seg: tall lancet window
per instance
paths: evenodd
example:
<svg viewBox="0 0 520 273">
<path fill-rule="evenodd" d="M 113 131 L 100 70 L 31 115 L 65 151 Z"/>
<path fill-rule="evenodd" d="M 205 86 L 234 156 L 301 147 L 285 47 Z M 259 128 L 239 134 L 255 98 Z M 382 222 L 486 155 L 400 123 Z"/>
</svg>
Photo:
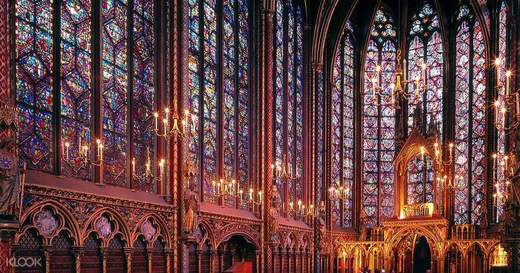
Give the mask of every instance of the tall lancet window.
<svg viewBox="0 0 520 273">
<path fill-rule="evenodd" d="M 485 46 L 482 25 L 478 20 L 469 6 L 464 5 L 459 8 L 457 15 L 456 60 L 455 129 L 455 174 L 457 178 L 455 182 L 455 223 L 460 224 L 469 223 L 476 224 L 480 222 L 485 189 L 485 165 L 486 161 L 485 136 L 487 130 L 486 123 L 486 77 L 485 68 L 486 64 L 485 53 Z"/>
<path fill-rule="evenodd" d="M 501 103 L 503 103 L 505 99 L 506 71 L 511 64 L 509 63 L 510 57 L 510 40 L 508 26 L 509 15 L 507 1 L 504 0 L 500 2 L 498 14 L 499 17 L 498 22 L 498 39 L 497 43 L 498 47 L 498 59 L 500 60 L 499 73 L 497 92 L 498 96 L 497 100 Z M 504 160 L 504 157 L 507 151 L 506 146 L 506 132 L 502 130 L 498 132 L 496 148 L 497 158 L 496 162 L 500 162 Z M 502 168 L 497 168 L 495 176 L 498 183 L 498 192 L 505 193 L 505 175 Z M 496 216 L 493 220 L 498 220 L 503 214 L 503 208 L 504 202 L 498 198 L 496 206 Z M 494 192 L 496 193 L 496 187 Z"/>
<path fill-rule="evenodd" d="M 202 198 L 207 201 L 216 196 L 212 182 L 223 178 L 227 181 L 236 180 L 237 190 L 242 189 L 245 193 L 250 186 L 249 175 L 250 95 L 250 86 L 249 82 L 250 72 L 249 44 L 251 39 L 249 8 L 249 0 L 191 0 L 187 2 L 188 14 L 188 83 L 185 106 L 197 117 L 196 127 L 192 128 L 187 147 L 187 161 L 196 169 L 195 183 Z M 234 206 L 236 198 L 225 198 L 225 205 Z"/>
<path fill-rule="evenodd" d="M 417 84 L 413 83 L 408 85 L 408 92 L 415 94 L 409 98 L 408 105 L 408 131 L 412 129 L 413 114 L 417 105 L 421 104 L 423 113 L 422 114 L 423 123 L 425 127 L 431 123 L 436 121 L 441 131 L 443 122 L 442 115 L 443 83 L 444 68 L 442 36 L 440 29 L 439 20 L 438 16 L 434 9 L 433 4 L 426 2 L 413 17 L 410 24 L 408 51 L 408 74 L 408 80 L 424 79 L 425 91 L 421 89 L 422 83 Z M 425 128 L 420 129 L 425 130 Z"/>
<path fill-rule="evenodd" d="M 302 177 L 303 169 L 303 14 L 300 6 L 295 1 L 277 1 L 276 5 L 273 59 L 274 61 L 273 76 L 274 80 L 273 85 L 274 94 L 273 125 L 274 130 L 273 141 L 273 153 L 274 161 L 287 173 L 295 179 L 287 179 L 283 178 L 277 179 L 276 183 L 281 194 L 282 198 L 290 198 L 284 201 L 288 204 L 291 202 L 295 204 L 303 198 L 303 182 Z"/>
<path fill-rule="evenodd" d="M 103 163 L 103 182 L 148 191 L 156 191 L 155 179 L 137 179 L 131 176 L 129 168 L 132 158 L 136 157 L 135 168 L 138 173 L 144 172 L 146 151 L 151 150 L 151 161 L 155 155 L 155 144 L 150 130 L 156 90 L 154 85 L 156 68 L 154 64 L 156 48 L 154 21 L 154 2 L 142 0 L 129 1 L 121 0 L 95 2 L 88 0 L 54 1 L 32 1 L 16 3 L 17 100 L 21 124 L 20 136 L 21 154 L 31 168 L 90 180 L 93 166 L 85 163 L 88 156 L 83 156 L 84 147 L 88 147 L 87 152 L 96 148 L 92 120 L 102 119 Z M 93 62 L 101 64 L 101 88 L 94 88 Z M 91 12 L 96 9 L 102 9 L 101 29 L 93 29 Z M 91 43 L 100 37 L 93 35 L 94 31 L 100 32 L 102 48 L 92 48 Z M 100 95 L 101 106 L 91 103 L 93 95 Z M 61 23 L 55 27 L 51 26 L 57 22 Z"/>
<path fill-rule="evenodd" d="M 334 217 L 337 226 L 348 227 L 352 227 L 352 193 L 354 166 L 354 101 L 353 97 L 354 89 L 354 61 L 355 51 L 351 26 L 348 22 L 343 32 L 335 58 L 334 62 L 331 113 L 331 172 L 332 186 L 336 189 L 347 192 L 341 192 L 343 198 L 334 203 L 333 207 Z"/>
<path fill-rule="evenodd" d="M 363 161 L 362 192 L 362 209 L 364 222 L 368 226 L 377 225 L 383 218 L 392 216 L 394 203 L 393 198 L 394 189 L 393 182 L 393 161 L 395 153 L 395 110 L 389 99 L 392 95 L 391 84 L 393 84 L 397 61 L 396 28 L 394 21 L 389 12 L 384 7 L 377 10 L 368 43 L 364 67 L 364 82 L 362 115 L 363 113 L 362 132 L 362 157 Z M 379 85 L 380 89 L 376 90 Z"/>
<path fill-rule="evenodd" d="M 411 132 L 413 126 L 413 116 L 419 106 L 422 111 L 420 114 L 422 120 L 423 128 L 416 128 L 424 133 L 427 127 L 435 123 L 442 136 L 443 112 L 442 108 L 443 92 L 443 78 L 444 72 L 443 61 L 443 50 L 442 37 L 438 15 L 435 11 L 432 3 L 426 1 L 413 17 L 410 24 L 407 62 L 408 80 L 415 82 L 408 85 L 408 93 L 412 95 L 408 100 L 408 132 Z M 434 175 L 431 164 L 425 163 L 418 157 L 412 160 L 408 166 L 408 191 L 409 195 L 415 194 L 422 197 L 419 202 L 427 203 L 433 202 L 433 196 L 425 193 L 433 192 Z"/>
</svg>

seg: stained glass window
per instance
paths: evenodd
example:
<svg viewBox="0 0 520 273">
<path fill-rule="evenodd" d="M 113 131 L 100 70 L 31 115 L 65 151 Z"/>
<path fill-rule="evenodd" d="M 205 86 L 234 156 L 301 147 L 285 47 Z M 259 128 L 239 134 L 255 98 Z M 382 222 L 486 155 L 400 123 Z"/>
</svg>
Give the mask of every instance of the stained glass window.
<svg viewBox="0 0 520 273">
<path fill-rule="evenodd" d="M 354 90 L 354 61 L 355 51 L 350 24 L 347 24 L 343 33 L 335 59 L 334 64 L 331 115 L 332 120 L 331 123 L 332 128 L 331 133 L 331 185 L 336 189 L 348 189 L 345 200 L 340 201 L 333 203 L 333 209 L 335 224 L 342 227 L 352 227 L 352 194 L 354 166 L 354 100 L 353 96 Z"/>
<path fill-rule="evenodd" d="M 133 152 L 132 157 L 135 161 L 135 172 L 141 174 L 146 173 L 146 164 L 149 159 L 152 166 L 155 166 L 154 161 L 155 134 L 149 129 L 154 127 L 153 113 L 155 108 L 155 104 L 154 71 L 155 41 L 153 25 L 153 12 L 154 8 L 153 1 L 143 0 L 134 0 L 134 5 L 133 58 L 134 66 L 132 99 L 133 139 Z M 155 191 L 154 179 L 146 178 L 138 179 L 134 177 L 139 188 L 146 191 Z"/>
<path fill-rule="evenodd" d="M 413 125 L 413 116 L 417 106 L 420 105 L 422 110 L 421 116 L 423 127 L 417 129 L 423 132 L 431 125 L 436 125 L 438 130 L 442 135 L 443 113 L 442 105 L 443 95 L 443 82 L 444 68 L 442 35 L 440 29 L 438 16 L 431 3 L 427 1 L 412 18 L 409 31 L 409 46 L 407 60 L 408 80 L 414 82 L 408 85 L 408 93 L 413 94 L 408 100 L 408 132 L 411 132 Z M 425 164 L 419 160 L 412 160 L 408 166 L 407 172 L 409 188 L 418 188 L 414 185 L 420 185 L 422 193 L 427 192 L 433 187 L 433 170 L 431 164 Z M 430 202 L 429 195 L 423 194 L 423 200 Z"/>
<path fill-rule="evenodd" d="M 51 1 L 39 1 L 28 0 L 24 1 L 17 1 L 16 12 L 17 38 L 16 46 L 17 60 L 17 100 L 19 112 L 20 130 L 19 134 L 20 154 L 28 163 L 28 167 L 47 171 L 51 171 L 53 164 L 52 129 L 53 102 L 51 78 L 53 74 L 52 67 L 52 16 Z"/>
<path fill-rule="evenodd" d="M 486 88 L 485 57 L 485 49 L 483 33 L 481 25 L 468 6 L 461 6 L 457 14 L 458 22 L 456 45 L 456 68 L 455 131 L 455 173 L 457 177 L 455 185 L 455 223 L 460 224 L 470 223 L 475 224 L 480 223 L 480 219 L 485 188 L 485 166 L 486 160 L 485 156 L 486 110 L 485 92 Z"/>
<path fill-rule="evenodd" d="M 427 2 L 420 9 L 412 18 L 409 34 L 408 67 L 408 80 L 414 81 L 419 78 L 424 78 L 422 72 L 426 75 L 425 82 L 426 90 L 423 92 L 421 83 L 417 84 L 413 83 L 408 85 L 408 92 L 414 94 L 408 101 L 408 132 L 412 127 L 412 117 L 417 104 L 420 103 L 422 107 L 422 117 L 424 126 L 423 131 L 432 122 L 437 122 L 439 129 L 442 129 L 442 109 L 443 87 L 443 76 L 444 72 L 443 63 L 443 47 L 438 16 L 431 3 Z M 426 70 L 424 73 L 422 68 L 425 64 Z"/>
<path fill-rule="evenodd" d="M 222 5 L 217 5 L 217 0 L 190 0 L 187 7 L 189 11 L 188 24 L 189 49 L 188 60 L 188 74 L 189 84 L 187 95 L 187 105 L 193 114 L 199 117 L 196 128 L 192 128 L 191 137 L 187 146 L 188 159 L 200 168 L 196 182 L 202 192 L 206 193 L 206 198 L 211 198 L 210 189 L 211 181 L 221 178 L 238 180 L 239 187 L 245 191 L 250 187 L 248 174 L 249 162 L 249 133 L 250 129 L 249 94 L 249 44 L 250 36 L 249 0 L 222 0 Z M 218 6 L 222 6 L 222 20 L 218 20 L 217 13 Z M 221 26 L 223 30 L 222 37 L 217 36 L 217 31 Z M 216 147 L 221 134 L 223 147 Z M 225 204 L 233 205 L 235 200 L 231 197 Z M 218 86 L 218 82 L 221 77 L 223 82 L 222 88 Z M 218 59 L 220 47 L 222 50 L 222 59 Z M 218 177 L 220 167 L 222 167 L 222 177 Z M 224 161 L 219 163 L 220 153 Z M 222 100 L 222 107 L 218 104 Z M 218 46 L 222 42 L 222 47 Z"/>
<path fill-rule="evenodd" d="M 370 226 L 378 224 L 382 218 L 393 216 L 393 162 L 395 151 L 395 112 L 392 102 L 392 91 L 390 87 L 395 80 L 394 76 L 396 69 L 396 26 L 389 12 L 381 7 L 376 13 L 366 54 L 365 65 L 363 104 L 362 147 L 363 170 L 362 183 L 362 206 L 365 225 Z"/>
<path fill-rule="evenodd" d="M 315 160 L 316 164 L 315 169 L 316 174 L 315 177 L 315 187 L 316 191 L 315 196 L 315 203 L 318 204 L 322 201 L 325 201 L 324 183 L 325 176 L 324 169 L 324 164 L 325 160 L 324 156 L 325 152 L 324 137 L 325 124 L 324 107 L 325 98 L 324 89 L 324 74 L 322 70 L 318 70 L 316 73 L 316 81 L 315 86 L 316 90 L 315 99 L 316 103 L 315 110 L 315 122 L 314 127 L 316 131 L 315 136 L 315 144 L 316 148 L 315 153 Z"/>
<path fill-rule="evenodd" d="M 103 134 L 105 150 L 104 156 L 105 160 L 105 178 L 112 183 L 120 185 L 127 186 L 125 167 L 128 139 L 126 134 L 128 118 L 128 85 L 127 34 L 127 19 L 128 8 L 126 0 L 111 0 L 102 2 L 103 14 L 103 85 Z"/>
<path fill-rule="evenodd" d="M 153 161 L 155 146 L 150 128 L 150 117 L 155 105 L 154 70 L 155 38 L 153 23 L 153 2 L 141 0 L 133 1 L 131 6 L 124 0 L 109 0 L 101 2 L 102 16 L 102 51 L 95 55 L 91 45 L 93 40 L 92 17 L 93 3 L 89 0 L 60 1 L 60 9 L 54 8 L 52 1 L 18 1 L 17 16 L 17 98 L 22 128 L 20 138 L 22 157 L 26 159 L 30 168 L 60 173 L 90 180 L 91 167 L 79 159 L 79 147 L 85 145 L 95 149 L 91 120 L 95 117 L 101 117 L 103 125 L 104 161 L 104 182 L 126 186 L 130 180 L 126 170 L 132 154 L 137 158 L 136 170 L 142 172 L 146 151 L 150 148 Z M 91 70 L 94 56 L 101 55 L 102 71 L 102 107 L 94 108 L 91 103 L 93 91 Z M 55 142 L 60 144 L 63 151 L 57 156 L 58 151 L 53 146 L 52 129 L 61 126 L 61 139 Z M 141 190 L 154 191 L 155 187 L 151 180 L 133 186 Z M 51 33 L 53 20 L 61 10 L 59 33 Z M 61 170 L 53 167 L 59 162 L 53 162 L 54 158 L 60 158 Z M 60 50 L 59 60 L 53 60 L 54 50 Z M 52 75 L 60 79 L 59 84 L 51 84 Z M 53 105 L 53 98 L 59 98 L 59 105 Z M 129 147 L 130 139 L 134 140 L 134 147 Z M 59 46 L 52 47 L 56 42 Z M 51 71 L 55 67 L 60 69 Z"/>
<path fill-rule="evenodd" d="M 295 178 L 290 181 L 283 181 L 279 178 L 276 182 L 280 193 L 287 191 L 290 199 L 286 201 L 295 203 L 303 198 L 303 184 L 302 180 L 303 166 L 303 15 L 300 7 L 292 1 L 279 1 L 276 6 L 274 44 L 274 80 L 273 84 L 274 98 L 273 138 L 274 142 L 273 159 Z M 283 189 L 286 184 L 288 189 Z"/>
<path fill-rule="evenodd" d="M 510 59 L 509 52 L 509 45 L 508 22 L 508 10 L 507 1 L 502 1 L 499 7 L 498 18 L 498 58 L 502 64 L 499 68 L 500 70 L 500 77 L 498 80 L 497 91 L 498 95 L 497 99 L 502 105 L 505 100 L 505 94 L 506 72 L 508 65 L 509 67 L 508 60 Z M 497 135 L 497 146 L 496 148 L 497 158 L 496 162 L 502 162 L 506 152 L 506 131 L 499 131 Z M 504 193 L 505 189 L 504 179 L 505 175 L 502 168 L 497 168 L 495 176 L 496 181 L 498 181 L 498 191 Z M 499 200 L 496 209 L 496 215 L 495 220 L 499 220 L 503 213 L 503 200 Z M 499 122 L 502 122 L 501 118 L 499 117 Z M 493 191 L 496 192 L 496 187 Z"/>
<path fill-rule="evenodd" d="M 70 144 L 69 153 L 72 156 L 77 155 L 90 132 L 91 108 L 91 50 L 90 46 L 91 34 L 91 15 L 90 17 L 91 5 L 90 0 L 77 0 L 75 1 L 62 1 L 62 8 L 61 31 L 62 38 L 61 53 L 61 74 L 62 76 L 61 87 L 62 140 Z M 82 160 L 67 160 L 62 163 L 63 173 L 70 176 L 77 176 L 85 179 L 89 178 L 89 168 L 83 168 Z"/>
</svg>

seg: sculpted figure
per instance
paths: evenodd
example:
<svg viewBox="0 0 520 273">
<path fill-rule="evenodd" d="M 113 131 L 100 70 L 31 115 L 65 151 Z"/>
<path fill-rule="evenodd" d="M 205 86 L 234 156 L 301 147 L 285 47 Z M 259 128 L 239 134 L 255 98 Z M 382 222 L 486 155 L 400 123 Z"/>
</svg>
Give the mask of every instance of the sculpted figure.
<svg viewBox="0 0 520 273">
<path fill-rule="evenodd" d="M 0 101 L 0 215 L 16 215 L 19 211 L 21 197 L 23 190 L 24 171 L 26 167 L 22 166 L 19 166 L 16 151 L 17 112 L 12 108 L 1 102 Z M 17 171 L 21 168 L 21 172 Z"/>
<path fill-rule="evenodd" d="M 197 194 L 195 190 L 195 184 L 193 181 L 193 176 L 191 176 L 189 184 L 188 189 L 185 190 L 184 195 L 184 208 L 185 206 L 184 215 L 184 232 L 187 234 L 192 234 L 195 232 L 197 225 L 197 217 L 199 210 L 200 206 Z"/>
</svg>

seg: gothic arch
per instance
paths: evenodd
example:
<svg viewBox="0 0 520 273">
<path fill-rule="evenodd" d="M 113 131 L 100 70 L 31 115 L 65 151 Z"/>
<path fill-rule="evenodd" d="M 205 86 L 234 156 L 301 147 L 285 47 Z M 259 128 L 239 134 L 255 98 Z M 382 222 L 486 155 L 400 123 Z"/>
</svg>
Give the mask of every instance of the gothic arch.
<svg viewBox="0 0 520 273">
<path fill-rule="evenodd" d="M 96 211 L 89 217 L 85 223 L 84 228 L 82 235 L 82 240 L 86 239 L 91 233 L 95 233 L 103 245 L 107 245 L 116 235 L 120 234 L 123 240 L 128 244 L 132 243 L 131 236 L 129 227 L 127 223 L 119 213 L 113 209 L 109 208 L 103 208 Z M 97 221 L 103 216 L 107 216 L 108 221 L 115 226 L 114 230 L 111 230 L 109 234 L 105 236 L 98 230 L 97 231 L 96 226 Z"/>
<path fill-rule="evenodd" d="M 53 200 L 46 200 L 35 204 L 26 210 L 21 217 L 20 222 L 24 224 L 24 227 L 20 230 L 15 238 L 16 243 L 27 230 L 32 229 L 36 230 L 39 235 L 43 238 L 44 243 L 49 244 L 51 243 L 53 238 L 59 235 L 61 231 L 67 231 L 67 232 L 76 246 L 82 245 L 82 239 L 80 235 L 80 229 L 77 221 L 73 214 L 61 204 Z M 35 217 L 46 208 L 50 209 L 53 218 L 57 216 L 59 223 L 53 223 L 52 225 L 58 224 L 54 229 L 48 231 L 48 234 L 44 234 L 47 232 L 42 232 L 40 228 L 35 225 Z M 51 226 L 47 226 L 46 228 L 51 228 Z M 48 220 L 52 222 L 52 219 Z"/>
<path fill-rule="evenodd" d="M 142 234 L 147 242 L 148 242 L 149 246 L 153 246 L 154 242 L 159 238 L 163 238 L 164 243 L 168 246 L 172 245 L 169 232 L 166 224 L 157 214 L 153 213 L 149 213 L 144 216 L 139 221 L 134 228 L 134 230 L 131 235 L 132 242 L 136 240 Z M 147 238 L 146 234 L 143 233 L 143 229 L 148 228 L 143 226 L 148 221 L 156 231 L 150 239 Z M 150 237 L 150 235 L 147 236 Z"/>
</svg>

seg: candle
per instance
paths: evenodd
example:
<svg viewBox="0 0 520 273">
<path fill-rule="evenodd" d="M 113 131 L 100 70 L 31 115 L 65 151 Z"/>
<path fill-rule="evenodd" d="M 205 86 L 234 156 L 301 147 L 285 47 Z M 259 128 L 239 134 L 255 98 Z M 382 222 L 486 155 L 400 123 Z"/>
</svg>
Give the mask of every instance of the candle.
<svg viewBox="0 0 520 273">
<path fill-rule="evenodd" d="M 69 148 L 70 144 L 69 142 L 65 142 L 65 159 L 68 160 L 69 160 Z"/>
<path fill-rule="evenodd" d="M 504 156 L 504 173 L 506 172 L 508 168 L 507 169 L 509 156 L 505 155 L 507 156 Z"/>
<path fill-rule="evenodd" d="M 420 148 L 421 158 L 424 162 L 424 158 L 425 150 L 424 146 L 421 146 Z"/>
<path fill-rule="evenodd" d="M 502 124 L 502 128 L 505 128 L 505 124 L 506 114 L 507 109 L 504 107 L 501 108 L 502 119 L 501 124 Z"/>
<path fill-rule="evenodd" d="M 243 198 L 243 190 L 241 189 L 240 188 L 239 193 L 240 202 L 242 202 Z"/>
<path fill-rule="evenodd" d="M 502 85 L 500 83 L 500 70 L 501 60 L 498 58 L 496 58 L 494 63 L 495 63 L 496 74 L 498 85 L 498 86 Z"/>
<path fill-rule="evenodd" d="M 132 163 L 132 175 L 135 175 L 135 169 L 136 161 L 135 163 L 135 158 L 136 157 L 132 158 L 131 165 Z"/>
<path fill-rule="evenodd" d="M 259 203 L 262 204 L 262 191 L 259 191 L 258 193 L 259 199 Z"/>
<path fill-rule="evenodd" d="M 158 131 L 158 116 L 159 116 L 157 112 L 154 113 L 155 125 L 155 131 Z"/>
<path fill-rule="evenodd" d="M 145 164 L 146 170 L 146 174 L 149 175 L 151 174 L 151 165 L 150 150 L 148 146 L 147 151 L 147 160 Z"/>
<path fill-rule="evenodd" d="M 506 73 L 506 88 L 505 93 L 506 97 L 508 97 L 510 93 L 510 81 L 512 73 L 510 70 L 507 70 Z"/>
<path fill-rule="evenodd" d="M 160 179 L 162 180 L 164 173 L 164 167 L 165 159 L 161 159 L 159 162 L 160 175 Z"/>
<path fill-rule="evenodd" d="M 252 203 L 253 199 L 253 188 L 250 188 L 249 191 L 249 199 Z"/>
<path fill-rule="evenodd" d="M 302 201 L 301 200 L 297 200 L 299 201 L 297 202 L 299 211 L 301 212 L 302 206 Z"/>
<path fill-rule="evenodd" d="M 164 132 L 165 136 L 168 132 L 168 120 L 167 118 L 163 118 Z"/>
</svg>

